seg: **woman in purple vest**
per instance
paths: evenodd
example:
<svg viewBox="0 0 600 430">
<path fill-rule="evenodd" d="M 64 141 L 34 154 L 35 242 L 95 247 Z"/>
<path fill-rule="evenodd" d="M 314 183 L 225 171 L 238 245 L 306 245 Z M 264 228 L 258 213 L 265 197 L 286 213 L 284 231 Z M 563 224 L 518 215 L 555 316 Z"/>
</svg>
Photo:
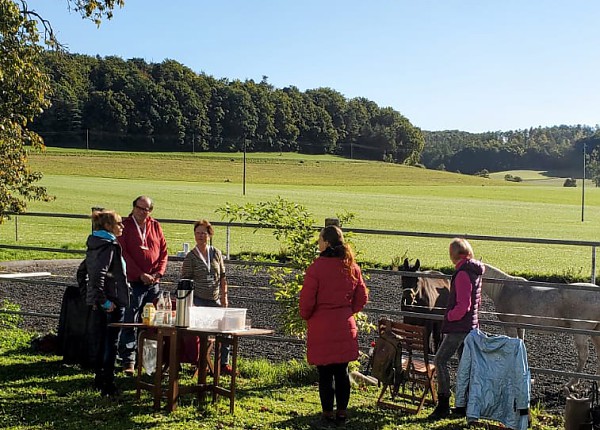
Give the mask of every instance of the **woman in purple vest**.
<svg viewBox="0 0 600 430">
<path fill-rule="evenodd" d="M 442 331 L 444 338 L 435 356 L 435 363 L 437 371 L 438 383 L 437 393 L 438 397 L 438 403 L 434 411 L 430 414 L 429 419 L 436 420 L 446 418 L 450 413 L 449 401 L 450 397 L 450 385 L 449 362 L 454 353 L 461 354 L 464 340 L 472 328 L 479 328 L 478 313 L 481 301 L 481 283 L 485 267 L 481 262 L 474 259 L 472 247 L 467 240 L 460 238 L 454 238 L 449 245 L 449 256 L 456 268 L 451 280 L 449 299 L 442 326 Z"/>
</svg>

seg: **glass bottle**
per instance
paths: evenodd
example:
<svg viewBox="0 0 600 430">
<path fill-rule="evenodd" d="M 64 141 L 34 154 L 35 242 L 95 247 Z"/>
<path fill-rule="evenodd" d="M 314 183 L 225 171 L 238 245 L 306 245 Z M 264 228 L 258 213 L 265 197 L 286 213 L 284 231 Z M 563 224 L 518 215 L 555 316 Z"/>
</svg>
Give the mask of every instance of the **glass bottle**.
<svg viewBox="0 0 600 430">
<path fill-rule="evenodd" d="M 163 295 L 164 297 L 164 311 L 165 309 L 164 324 L 167 325 L 172 325 L 172 303 L 169 291 L 165 291 Z"/>
<path fill-rule="evenodd" d="M 155 319 L 156 321 L 156 325 L 164 325 L 165 313 L 165 303 L 164 298 L 162 293 L 159 293 L 158 300 L 156 308 L 157 308 Z"/>
</svg>

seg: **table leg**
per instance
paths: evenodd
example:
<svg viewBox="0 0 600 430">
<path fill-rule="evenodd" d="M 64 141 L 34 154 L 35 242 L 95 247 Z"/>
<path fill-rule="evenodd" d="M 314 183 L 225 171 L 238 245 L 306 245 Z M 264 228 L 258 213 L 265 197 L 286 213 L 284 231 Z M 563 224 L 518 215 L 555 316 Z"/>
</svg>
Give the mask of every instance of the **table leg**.
<svg viewBox="0 0 600 430">
<path fill-rule="evenodd" d="M 221 368 L 220 362 L 221 358 L 220 359 L 221 353 L 221 340 L 220 336 L 216 335 L 214 345 L 214 372 L 213 381 L 213 393 L 212 400 L 214 404 L 217 400 L 217 387 L 219 387 L 220 376 Z"/>
<path fill-rule="evenodd" d="M 199 386 L 198 395 L 199 402 L 204 402 L 206 395 L 207 374 L 208 360 L 209 339 L 208 335 L 199 335 L 200 341 L 200 347 L 198 361 L 198 378 L 197 385 Z"/>
<path fill-rule="evenodd" d="M 162 390 L 161 384 L 162 382 L 163 353 L 164 349 L 163 343 L 164 341 L 163 334 L 163 330 L 159 328 L 157 331 L 157 349 L 156 366 L 154 378 L 154 385 L 152 391 L 154 399 L 154 403 L 153 406 L 155 410 L 160 410 L 160 405 Z"/>
<path fill-rule="evenodd" d="M 138 365 L 137 369 L 136 388 L 136 398 L 139 400 L 141 397 L 141 382 L 143 362 L 143 347 L 144 341 L 146 337 L 146 330 L 139 330 L 138 341 L 137 363 Z"/>
<path fill-rule="evenodd" d="M 180 345 L 178 341 L 177 329 L 172 329 L 170 333 L 169 370 L 169 382 L 167 394 L 167 409 L 170 413 L 176 409 L 179 395 L 179 368 L 180 366 L 178 349 Z"/>
<path fill-rule="evenodd" d="M 234 408 L 236 389 L 237 364 L 238 348 L 238 340 L 239 340 L 237 336 L 233 336 L 232 342 L 232 372 L 231 376 L 230 397 L 230 413 L 233 414 L 234 412 Z"/>
</svg>

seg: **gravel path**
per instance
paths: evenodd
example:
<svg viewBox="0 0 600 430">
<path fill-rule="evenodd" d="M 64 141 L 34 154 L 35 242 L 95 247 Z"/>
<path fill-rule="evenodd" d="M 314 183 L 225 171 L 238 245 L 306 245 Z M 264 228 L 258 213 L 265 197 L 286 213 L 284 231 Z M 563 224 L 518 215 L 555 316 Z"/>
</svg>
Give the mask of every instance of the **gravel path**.
<svg viewBox="0 0 600 430">
<path fill-rule="evenodd" d="M 0 280 L 0 300 L 5 299 L 20 305 L 22 310 L 53 314 L 58 314 L 65 285 L 75 283 L 75 271 L 80 260 L 56 260 L 54 261 L 16 262 L 0 263 L 0 272 L 52 272 L 50 277 L 34 278 L 27 282 L 18 282 L 11 280 Z M 247 308 L 254 327 L 275 329 L 277 337 L 284 337 L 278 329 L 275 315 L 277 311 L 272 291 L 268 286 L 268 277 L 264 274 L 254 274 L 238 265 L 227 264 L 228 280 L 230 287 L 230 306 Z M 572 337 L 556 333 L 528 332 L 526 338 L 529 366 L 562 370 L 574 370 L 577 361 Z M 367 312 L 372 323 L 384 316 L 399 319 L 388 312 L 398 311 L 400 300 L 400 280 L 398 276 L 389 274 L 372 274 L 367 281 L 370 291 L 370 302 Z M 264 357 L 273 361 L 305 357 L 304 345 L 299 341 L 242 339 L 240 351 L 245 357 Z M 542 403 L 548 411 L 560 412 L 564 411 L 564 398 L 560 386 L 565 383 L 566 379 L 542 375 L 533 375 L 535 379 L 532 389 L 532 404 Z M 22 326 L 43 333 L 56 330 L 57 318 L 25 317 Z M 175 290 L 181 262 L 170 262 L 168 272 L 163 279 L 165 288 Z M 595 373 L 596 353 L 590 343 L 590 354 L 585 373 Z M 361 337 L 361 347 L 367 348 L 374 334 Z M 493 311 L 492 303 L 484 297 L 482 311 Z M 492 333 L 499 333 L 499 327 L 483 326 L 483 330 Z M 482 319 L 491 319 L 490 315 L 483 315 Z"/>
</svg>

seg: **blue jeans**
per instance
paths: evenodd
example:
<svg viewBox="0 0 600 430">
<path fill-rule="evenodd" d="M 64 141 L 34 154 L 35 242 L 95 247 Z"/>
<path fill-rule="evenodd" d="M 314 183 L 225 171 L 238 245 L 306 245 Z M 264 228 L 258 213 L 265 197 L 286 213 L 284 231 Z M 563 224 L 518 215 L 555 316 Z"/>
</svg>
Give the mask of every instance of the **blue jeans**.
<svg viewBox="0 0 600 430">
<path fill-rule="evenodd" d="M 437 392 L 439 397 L 440 396 L 450 397 L 450 385 L 449 362 L 453 355 L 458 352 L 459 359 L 462 354 L 463 342 L 468 333 L 445 333 L 443 340 L 437 352 L 436 351 L 434 362 L 436 366 L 438 382 Z"/>
<path fill-rule="evenodd" d="M 210 300 L 198 298 L 199 297 L 194 297 L 194 306 L 213 307 L 220 307 L 221 305 L 220 300 Z M 221 365 L 227 365 L 229 361 L 230 349 L 230 345 L 222 345 L 220 351 L 220 357 Z"/>
<path fill-rule="evenodd" d="M 148 286 L 140 282 L 131 282 L 131 288 L 130 305 L 125 309 L 124 322 L 127 323 L 141 322 L 143 307 L 148 303 L 152 303 L 159 296 L 159 283 Z M 133 328 L 123 328 L 120 333 L 119 340 L 119 354 L 123 367 L 136 363 L 137 341 L 137 330 Z"/>
<path fill-rule="evenodd" d="M 98 312 L 100 324 L 99 330 L 100 334 L 100 347 L 98 353 L 98 357 L 96 369 L 96 381 L 99 386 L 105 387 L 110 385 L 114 385 L 114 367 L 117 354 L 117 343 L 119 335 L 119 328 L 109 327 L 108 324 L 123 322 L 125 308 L 121 307 L 117 307 L 111 312 L 106 312 L 98 308 L 92 312 Z"/>
</svg>

